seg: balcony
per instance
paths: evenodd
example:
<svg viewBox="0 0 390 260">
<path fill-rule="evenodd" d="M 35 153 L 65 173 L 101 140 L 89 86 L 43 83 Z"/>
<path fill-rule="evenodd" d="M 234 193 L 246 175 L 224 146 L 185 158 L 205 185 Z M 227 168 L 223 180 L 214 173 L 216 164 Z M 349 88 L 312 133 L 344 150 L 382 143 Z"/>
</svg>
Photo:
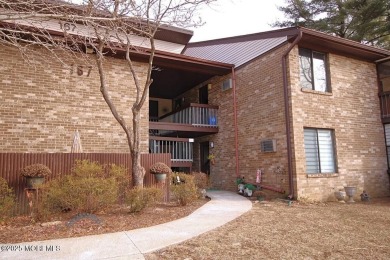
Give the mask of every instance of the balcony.
<svg viewBox="0 0 390 260">
<path fill-rule="evenodd" d="M 171 153 L 171 167 L 184 167 L 191 168 L 193 160 L 193 139 L 183 138 L 171 138 L 165 137 L 149 136 L 149 149 L 150 153 Z"/>
<path fill-rule="evenodd" d="M 379 94 L 381 109 L 381 114 L 382 122 L 385 123 L 390 123 L 390 92 L 383 92 Z"/>
<path fill-rule="evenodd" d="M 176 136 L 192 138 L 210 134 L 218 133 L 218 106 L 203 104 L 190 103 L 189 104 L 158 119 L 159 120 L 154 119 L 149 121 L 149 128 L 154 135 L 163 136 Z"/>
</svg>

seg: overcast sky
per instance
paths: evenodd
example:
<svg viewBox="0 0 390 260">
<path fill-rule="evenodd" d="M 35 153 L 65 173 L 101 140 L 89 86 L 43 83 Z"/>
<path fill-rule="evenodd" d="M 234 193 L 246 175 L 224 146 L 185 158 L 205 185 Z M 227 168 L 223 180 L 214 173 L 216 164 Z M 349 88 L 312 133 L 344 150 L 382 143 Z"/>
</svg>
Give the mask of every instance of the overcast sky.
<svg viewBox="0 0 390 260">
<path fill-rule="evenodd" d="M 283 13 L 277 10 L 277 6 L 284 5 L 284 0 L 219 0 L 210 8 L 205 9 L 200 13 L 201 19 L 207 23 L 199 28 L 189 28 L 194 31 L 194 35 L 191 40 L 192 42 L 214 39 L 247 34 L 260 32 L 275 29 L 269 25 L 279 19 L 283 18 Z"/>
</svg>

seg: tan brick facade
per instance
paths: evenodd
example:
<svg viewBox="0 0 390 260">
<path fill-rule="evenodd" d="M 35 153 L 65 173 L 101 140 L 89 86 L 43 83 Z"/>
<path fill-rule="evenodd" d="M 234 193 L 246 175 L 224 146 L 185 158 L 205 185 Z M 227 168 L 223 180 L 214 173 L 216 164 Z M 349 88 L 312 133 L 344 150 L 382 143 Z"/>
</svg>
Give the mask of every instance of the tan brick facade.
<svg viewBox="0 0 390 260">
<path fill-rule="evenodd" d="M 288 193 L 287 158 L 284 116 L 281 57 L 284 47 L 272 53 L 263 56 L 236 70 L 236 84 L 239 158 L 239 175 L 244 176 L 247 181 L 256 182 L 256 171 L 259 167 L 263 172 L 263 182 L 278 188 L 285 189 Z M 217 77 L 187 92 L 183 97 L 190 102 L 197 102 L 198 92 L 199 87 L 210 83 L 209 96 L 209 104 L 219 106 L 218 117 L 219 134 L 197 138 L 194 148 L 195 152 L 193 169 L 199 170 L 199 142 L 208 141 L 213 141 L 214 145 L 209 151 L 215 155 L 215 164 L 211 166 L 211 176 L 213 187 L 220 189 L 236 190 L 236 158 L 233 95 L 233 89 L 222 91 L 221 86 L 223 81 L 232 75 L 227 75 L 223 77 Z M 266 139 L 275 139 L 278 147 L 275 153 L 262 153 L 260 149 L 260 142 Z"/>
<path fill-rule="evenodd" d="M 236 86 L 239 156 L 239 175 L 244 177 L 249 182 L 256 182 L 256 169 L 262 169 L 262 182 L 277 188 L 288 189 L 287 164 L 283 98 L 281 57 L 283 48 L 258 58 L 236 70 Z M 219 121 L 220 129 L 218 134 L 213 137 L 217 162 L 211 171 L 219 186 L 232 190 L 236 190 L 236 183 L 235 136 L 233 102 L 233 90 L 220 91 L 220 86 L 216 95 L 211 95 L 210 100 L 218 100 L 220 106 L 219 115 Z M 261 152 L 260 142 L 267 139 L 276 140 L 276 152 L 268 153 Z"/>
<path fill-rule="evenodd" d="M 301 199 L 305 198 L 313 200 L 335 200 L 334 191 L 341 189 L 348 184 L 358 186 L 357 196 L 365 189 L 373 197 L 389 195 L 389 180 L 386 172 L 387 166 L 383 126 L 381 122 L 375 64 L 332 54 L 328 55 L 332 93 L 325 94 L 312 91 L 301 90 L 299 78 L 298 46 L 290 52 L 288 64 L 290 99 L 290 121 L 292 129 L 293 173 L 295 196 Z M 256 169 L 260 168 L 263 173 L 262 183 L 282 189 L 289 193 L 288 177 L 286 132 L 285 125 L 282 62 L 282 55 L 288 46 L 283 46 L 262 56 L 236 70 L 237 103 L 238 117 L 239 172 L 247 181 L 256 182 Z M 211 178 L 215 188 L 235 190 L 236 169 L 233 102 L 233 90 L 221 91 L 221 84 L 224 78 L 216 78 L 209 82 L 213 85 L 209 91 L 209 104 L 219 105 L 219 134 L 198 138 L 196 142 L 213 141 L 215 146 L 211 151 L 216 157 L 216 164 L 211 167 Z M 315 178 L 307 176 L 303 132 L 304 127 L 334 129 L 336 157 L 338 167 L 337 176 L 320 175 Z M 267 153 L 261 152 L 260 142 L 266 139 L 276 140 L 276 152 Z M 197 88 L 186 94 L 186 99 L 196 102 Z M 195 159 L 194 168 L 199 167 L 199 146 L 195 146 Z"/>
<path fill-rule="evenodd" d="M 288 67 L 291 130 L 292 138 L 294 188 L 296 197 L 317 200 L 334 199 L 333 192 L 347 185 L 357 185 L 359 195 L 364 188 L 371 196 L 389 196 L 389 186 L 383 125 L 381 124 L 376 71 L 375 64 L 333 54 L 328 54 L 331 86 L 331 93 L 321 93 L 300 89 L 298 48 L 294 47 L 289 56 Z M 64 64 L 49 60 L 45 66 L 29 67 L 15 49 L 0 48 L 1 63 L 0 68 L 0 97 L 2 101 L 0 108 L 0 147 L 3 152 L 70 152 L 74 132 L 79 129 L 84 152 L 128 152 L 127 142 L 123 131 L 113 117 L 99 90 L 100 84 L 97 69 L 93 66 L 89 75 L 77 75 L 77 66 L 82 64 Z M 257 169 L 263 170 L 262 183 L 284 190 L 289 194 L 287 156 L 287 141 L 285 125 L 282 56 L 288 45 L 283 45 L 236 69 L 236 81 L 238 133 L 239 175 L 251 182 L 255 182 Z M 194 88 L 178 98 L 184 97 L 186 102 L 198 102 L 198 89 L 209 83 L 209 104 L 219 106 L 218 117 L 219 133 L 195 139 L 193 170 L 200 170 L 200 142 L 213 141 L 215 146 L 209 150 L 215 155 L 216 164 L 211 165 L 211 177 L 214 188 L 236 190 L 236 158 L 233 89 L 222 91 L 221 86 L 223 81 L 233 75 L 228 75 L 221 77 L 216 77 Z M 305 127 L 334 129 L 336 157 L 338 169 L 335 176 L 321 175 L 314 178 L 307 175 L 303 132 Z M 131 110 L 135 89 L 128 89 L 132 79 L 123 60 L 107 58 L 106 63 L 110 93 L 119 110 L 124 114 L 127 121 L 131 123 Z M 141 132 L 142 152 L 148 152 L 148 101 L 142 112 Z M 267 153 L 261 151 L 260 143 L 264 140 L 276 140 L 276 151 Z M 145 80 L 145 64 L 137 63 L 141 82 Z"/>
<path fill-rule="evenodd" d="M 0 70 L 0 97 L 1 101 L 0 110 L 0 148 L 2 152 L 70 152 L 74 131 L 79 130 L 84 152 L 130 152 L 124 132 L 112 115 L 100 92 L 100 83 L 97 68 L 93 66 L 88 77 L 87 75 L 89 68 L 84 64 L 76 64 L 72 66 L 72 62 L 65 64 L 52 60 L 48 60 L 44 63 L 34 67 L 27 64 L 15 49 L 1 47 L 0 52 L 1 61 Z M 106 58 L 105 66 L 110 95 L 127 122 L 131 123 L 131 107 L 135 97 L 135 89 L 131 83 L 132 79 L 123 59 Z M 142 152 L 148 152 L 148 103 L 147 101 L 142 112 L 141 126 Z M 145 81 L 145 65 L 137 62 L 136 66 L 139 73 L 141 82 Z M 83 75 L 77 75 L 77 66 L 83 66 Z"/>
<path fill-rule="evenodd" d="M 292 112 L 294 143 L 293 142 L 296 181 L 298 198 L 308 198 L 318 200 L 325 200 L 334 199 L 333 192 L 347 185 L 358 186 L 358 195 L 365 189 L 371 196 L 389 196 L 389 180 L 386 172 L 387 166 L 384 133 L 383 126 L 381 122 L 376 69 L 375 64 L 361 61 L 333 54 L 328 54 L 331 88 L 331 93 L 324 94 L 312 91 L 302 91 L 299 80 L 298 48 L 295 47 L 290 54 L 289 59 Z M 338 169 L 338 176 L 327 178 L 326 175 L 316 178 L 309 178 L 306 172 L 306 167 L 303 132 L 304 127 L 333 129 L 335 137 L 335 146 Z"/>
</svg>

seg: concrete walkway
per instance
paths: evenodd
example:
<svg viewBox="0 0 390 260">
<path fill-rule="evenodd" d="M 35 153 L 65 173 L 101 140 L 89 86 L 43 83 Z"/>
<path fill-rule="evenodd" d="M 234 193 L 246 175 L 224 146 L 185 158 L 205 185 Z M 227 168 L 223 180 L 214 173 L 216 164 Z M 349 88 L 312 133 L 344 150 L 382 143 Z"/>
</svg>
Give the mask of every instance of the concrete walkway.
<svg viewBox="0 0 390 260">
<path fill-rule="evenodd" d="M 74 238 L 41 241 L 8 245 L 1 244 L 0 259 L 81 259 L 144 259 L 143 254 L 155 251 L 168 246 L 179 243 L 192 238 L 223 225 L 250 210 L 252 206 L 251 202 L 245 198 L 235 193 L 223 191 L 210 191 L 206 194 L 212 199 L 210 201 L 187 217 L 159 225 L 135 230 Z"/>
</svg>

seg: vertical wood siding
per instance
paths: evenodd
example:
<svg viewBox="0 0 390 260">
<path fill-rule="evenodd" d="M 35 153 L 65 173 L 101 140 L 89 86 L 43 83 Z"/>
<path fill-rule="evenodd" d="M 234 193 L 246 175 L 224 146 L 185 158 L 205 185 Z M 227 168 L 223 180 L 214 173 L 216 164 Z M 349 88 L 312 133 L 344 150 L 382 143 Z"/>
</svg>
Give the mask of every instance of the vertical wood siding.
<svg viewBox="0 0 390 260">
<path fill-rule="evenodd" d="M 131 154 L 119 153 L 43 153 L 0 153 L 0 177 L 4 178 L 14 190 L 17 197 L 17 203 L 16 214 L 20 214 L 28 212 L 27 198 L 24 191 L 26 184 L 25 178 L 21 177 L 19 173 L 22 168 L 31 164 L 40 163 L 49 167 L 52 171 L 52 175 L 48 177 L 48 180 L 64 175 L 69 174 L 76 160 L 88 160 L 102 164 L 114 164 L 123 166 L 128 169 L 128 173 L 131 174 Z M 156 187 L 162 187 L 156 183 L 153 176 L 149 170 L 152 165 L 157 162 L 163 162 L 171 168 L 170 154 L 141 154 L 141 163 L 146 171 L 144 182 L 145 187 L 155 186 Z M 164 195 L 164 200 L 167 201 L 169 197 L 169 181 L 163 188 L 165 190 Z"/>
</svg>

